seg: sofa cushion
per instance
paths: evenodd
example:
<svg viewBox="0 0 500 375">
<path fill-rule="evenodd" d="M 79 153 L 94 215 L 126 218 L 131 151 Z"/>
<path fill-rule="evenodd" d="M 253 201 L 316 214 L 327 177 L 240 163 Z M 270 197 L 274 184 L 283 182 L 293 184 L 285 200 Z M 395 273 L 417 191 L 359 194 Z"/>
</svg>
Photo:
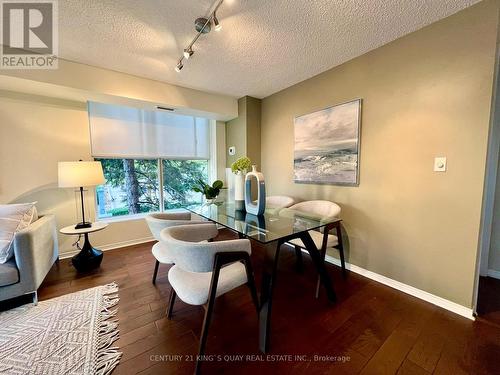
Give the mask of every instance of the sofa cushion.
<svg viewBox="0 0 500 375">
<path fill-rule="evenodd" d="M 17 267 L 14 259 L 12 259 L 7 262 L 3 264 L 0 264 L 0 287 L 1 287 L 13 284 L 18 282 L 19 280 L 19 275 Z"/>
<path fill-rule="evenodd" d="M 38 216 L 36 212 L 35 203 L 28 203 L 24 204 L 18 204 L 0 205 L 0 264 L 6 263 L 13 255 L 13 242 L 16 231 L 17 232 L 24 229 L 32 223 Z"/>
</svg>

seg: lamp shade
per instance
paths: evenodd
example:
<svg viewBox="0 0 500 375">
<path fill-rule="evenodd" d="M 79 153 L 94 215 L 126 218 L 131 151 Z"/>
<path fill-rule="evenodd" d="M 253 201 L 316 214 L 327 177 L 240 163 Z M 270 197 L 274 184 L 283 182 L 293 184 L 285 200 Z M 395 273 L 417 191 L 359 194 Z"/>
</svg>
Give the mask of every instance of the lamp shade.
<svg viewBox="0 0 500 375">
<path fill-rule="evenodd" d="M 62 188 L 93 186 L 99 185 L 105 183 L 101 162 L 97 161 L 78 161 L 74 162 L 58 162 L 58 185 Z"/>
</svg>

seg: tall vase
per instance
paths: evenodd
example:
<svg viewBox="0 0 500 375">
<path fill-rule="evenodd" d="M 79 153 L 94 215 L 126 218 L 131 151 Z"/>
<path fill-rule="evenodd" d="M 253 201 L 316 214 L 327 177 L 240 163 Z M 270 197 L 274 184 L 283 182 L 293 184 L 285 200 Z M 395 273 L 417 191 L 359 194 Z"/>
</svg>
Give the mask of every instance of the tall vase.
<svg viewBox="0 0 500 375">
<path fill-rule="evenodd" d="M 235 205 L 235 209 L 238 210 L 245 210 L 245 176 L 243 172 L 239 171 L 235 174 L 234 179 L 234 187 Z"/>
<path fill-rule="evenodd" d="M 248 213 L 255 215 L 262 215 L 265 210 L 266 199 L 265 184 L 264 176 L 261 172 L 257 172 L 255 164 L 252 167 L 252 171 L 248 173 L 245 178 L 245 208 Z M 251 178 L 255 178 L 257 182 L 257 200 L 255 204 L 252 198 L 251 185 Z"/>
</svg>

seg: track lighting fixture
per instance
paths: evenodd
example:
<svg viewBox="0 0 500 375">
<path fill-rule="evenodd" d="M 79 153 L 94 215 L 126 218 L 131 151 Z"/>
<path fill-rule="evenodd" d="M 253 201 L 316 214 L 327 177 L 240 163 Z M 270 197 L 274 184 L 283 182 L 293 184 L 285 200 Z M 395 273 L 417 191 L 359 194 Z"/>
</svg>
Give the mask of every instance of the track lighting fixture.
<svg viewBox="0 0 500 375">
<path fill-rule="evenodd" d="M 184 50 L 183 55 L 185 59 L 189 59 L 194 53 L 195 52 L 191 49 L 193 48 L 187 48 L 185 49 Z"/>
<path fill-rule="evenodd" d="M 183 67 L 183 60 L 186 59 L 187 60 L 191 58 L 194 53 L 193 46 L 197 41 L 202 34 L 206 34 L 210 32 L 213 27 L 216 31 L 220 31 L 222 27 L 216 15 L 216 13 L 221 4 L 222 4 L 223 0 L 217 0 L 214 4 L 211 9 L 212 9 L 208 16 L 204 17 L 200 17 L 195 20 L 195 30 L 198 32 L 189 45 L 183 50 L 183 54 L 179 60 L 175 68 L 176 72 L 180 72 Z"/>
<path fill-rule="evenodd" d="M 222 28 L 222 26 L 219 21 L 217 17 L 215 11 L 213 15 L 213 19 L 214 27 L 215 31 L 220 31 Z"/>
</svg>

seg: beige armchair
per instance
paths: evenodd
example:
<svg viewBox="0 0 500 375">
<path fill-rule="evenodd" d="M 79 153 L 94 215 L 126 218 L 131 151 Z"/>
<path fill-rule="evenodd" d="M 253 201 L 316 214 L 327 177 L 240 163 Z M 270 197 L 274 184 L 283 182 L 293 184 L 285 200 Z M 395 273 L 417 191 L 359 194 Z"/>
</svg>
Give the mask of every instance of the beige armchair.
<svg viewBox="0 0 500 375">
<path fill-rule="evenodd" d="M 251 250 L 250 240 L 245 239 L 211 242 L 203 242 L 216 238 L 218 231 L 215 224 L 204 224 L 202 225 L 188 225 L 172 227 L 165 229 L 161 232 L 162 239 L 169 248 L 176 261 L 174 266 L 169 270 L 168 278 L 172 288 L 167 309 L 167 317 L 171 319 L 174 304 L 177 296 L 186 303 L 193 305 L 202 305 L 207 304 L 200 341 L 198 358 L 204 354 L 211 317 L 216 297 L 217 297 L 245 284 L 249 287 L 254 304 L 258 312 L 258 301 L 250 258 Z M 198 373 L 200 363 L 196 362 L 195 373 Z"/>
<path fill-rule="evenodd" d="M 290 207 L 291 206 L 296 202 L 294 198 L 287 196 L 269 196 L 267 197 L 266 198 L 266 212 L 274 214 L 278 214 L 281 209 Z"/>
<path fill-rule="evenodd" d="M 319 250 L 323 262 L 328 248 L 335 248 L 339 251 L 343 275 L 346 276 L 345 259 L 341 231 L 340 222 L 336 222 L 331 226 L 327 226 L 323 232 L 313 230 L 308 232 Z M 335 218 L 339 217 L 341 210 L 340 206 L 333 202 L 321 200 L 300 202 L 288 208 L 290 211 L 303 213 L 305 216 L 309 215 L 314 218 L 326 221 L 330 218 Z M 300 269 L 303 267 L 302 262 L 302 249 L 306 249 L 301 239 L 290 240 L 290 244 L 294 245 L 297 259 L 297 268 Z M 318 277 L 316 292 L 316 298 L 319 294 L 320 284 L 320 278 Z M 329 232 L 335 228 L 335 235 Z"/>
<path fill-rule="evenodd" d="M 266 197 L 266 207 L 273 208 L 286 208 L 291 206 L 295 204 L 296 202 L 294 198 L 287 196 L 270 196 Z"/>
<path fill-rule="evenodd" d="M 154 238 L 158 241 L 152 248 L 152 253 L 156 260 L 152 279 L 152 283 L 155 284 L 160 263 L 165 264 L 173 264 L 174 261 L 173 257 L 168 248 L 163 242 L 160 235 L 161 231 L 166 228 L 181 225 L 207 223 L 206 221 L 202 221 L 192 220 L 192 215 L 188 212 L 172 212 L 170 213 L 155 213 L 147 215 L 145 219 Z"/>
</svg>

